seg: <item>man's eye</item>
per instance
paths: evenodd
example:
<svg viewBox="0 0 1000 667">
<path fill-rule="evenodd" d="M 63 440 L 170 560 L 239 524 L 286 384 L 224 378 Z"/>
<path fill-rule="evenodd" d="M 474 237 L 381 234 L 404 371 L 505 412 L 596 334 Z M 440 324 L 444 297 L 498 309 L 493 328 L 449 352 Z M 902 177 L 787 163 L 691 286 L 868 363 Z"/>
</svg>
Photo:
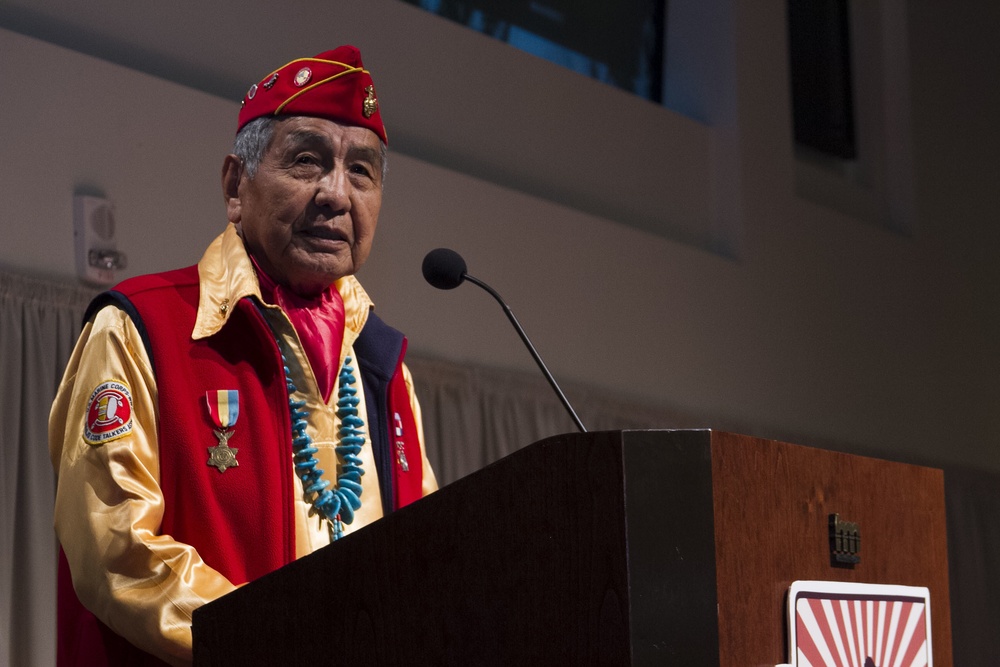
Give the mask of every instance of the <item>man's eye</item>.
<svg viewBox="0 0 1000 667">
<path fill-rule="evenodd" d="M 319 163 L 314 156 L 308 155 L 301 155 L 296 158 L 296 164 L 313 165 Z"/>
<path fill-rule="evenodd" d="M 360 164 L 356 164 L 351 166 L 351 172 L 360 175 L 366 176 L 370 176 L 371 172 L 369 168 L 365 165 Z"/>
</svg>

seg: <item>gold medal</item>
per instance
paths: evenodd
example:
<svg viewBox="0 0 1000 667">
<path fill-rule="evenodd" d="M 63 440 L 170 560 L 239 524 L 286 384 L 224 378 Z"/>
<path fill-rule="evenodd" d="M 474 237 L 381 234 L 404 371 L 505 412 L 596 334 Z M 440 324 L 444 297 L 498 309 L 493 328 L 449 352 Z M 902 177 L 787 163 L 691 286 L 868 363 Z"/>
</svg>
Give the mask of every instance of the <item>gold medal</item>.
<svg viewBox="0 0 1000 667">
<path fill-rule="evenodd" d="M 236 458 L 239 449 L 231 447 L 227 444 L 234 432 L 233 427 L 239 416 L 239 396 L 237 390 L 215 390 L 206 392 L 206 405 L 210 419 L 218 427 L 213 431 L 218 441 L 218 446 L 207 448 L 210 455 L 206 465 L 217 467 L 220 472 L 224 472 L 231 467 L 238 467 L 239 463 Z"/>
<path fill-rule="evenodd" d="M 228 440 L 232 435 L 234 431 L 230 430 L 215 430 L 214 432 L 219 441 L 217 446 L 207 448 L 209 452 L 210 456 L 207 462 L 208 465 L 217 467 L 220 472 L 225 472 L 228 467 L 238 467 L 239 463 L 235 456 L 240 449 L 227 446 Z"/>
</svg>

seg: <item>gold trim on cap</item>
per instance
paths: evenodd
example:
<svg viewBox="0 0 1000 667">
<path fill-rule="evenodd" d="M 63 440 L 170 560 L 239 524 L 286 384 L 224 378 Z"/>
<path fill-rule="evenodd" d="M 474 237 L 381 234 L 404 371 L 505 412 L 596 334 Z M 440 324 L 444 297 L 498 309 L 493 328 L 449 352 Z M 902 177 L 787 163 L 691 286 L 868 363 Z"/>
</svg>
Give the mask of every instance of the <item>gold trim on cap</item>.
<svg viewBox="0 0 1000 667">
<path fill-rule="evenodd" d="M 274 110 L 273 115 L 279 115 L 284 108 L 298 97 L 319 86 L 339 78 L 348 74 L 358 73 L 356 72 L 369 73 L 362 68 L 351 68 L 324 79 L 323 79 L 303 88 L 287 99 Z"/>
</svg>

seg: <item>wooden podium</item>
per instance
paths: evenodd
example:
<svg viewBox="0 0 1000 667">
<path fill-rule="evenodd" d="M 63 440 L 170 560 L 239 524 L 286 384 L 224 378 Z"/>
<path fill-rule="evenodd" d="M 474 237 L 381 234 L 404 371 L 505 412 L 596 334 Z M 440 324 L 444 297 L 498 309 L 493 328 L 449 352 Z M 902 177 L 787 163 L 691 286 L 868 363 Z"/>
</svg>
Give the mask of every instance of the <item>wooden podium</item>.
<svg viewBox="0 0 1000 667">
<path fill-rule="evenodd" d="M 742 667 L 772 666 L 786 661 L 786 593 L 791 581 L 805 579 L 927 586 L 930 590 L 934 667 L 952 667 L 943 475 L 942 471 L 719 432 L 699 431 L 620 431 L 556 436 L 531 445 L 346 538 L 199 609 L 194 616 L 195 665 L 286 664 L 299 661 L 352 665 L 658 665 Z M 829 530 L 832 513 L 860 526 L 860 562 L 852 566 L 832 565 Z"/>
</svg>

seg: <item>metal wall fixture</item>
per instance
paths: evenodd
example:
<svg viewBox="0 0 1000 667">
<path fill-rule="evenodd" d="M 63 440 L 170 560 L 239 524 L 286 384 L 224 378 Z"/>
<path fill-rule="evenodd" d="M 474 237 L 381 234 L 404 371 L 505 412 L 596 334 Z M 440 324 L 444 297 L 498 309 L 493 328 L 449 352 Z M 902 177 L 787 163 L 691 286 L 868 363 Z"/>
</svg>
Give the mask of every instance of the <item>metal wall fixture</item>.
<svg viewBox="0 0 1000 667">
<path fill-rule="evenodd" d="M 79 279 L 89 284 L 100 286 L 107 286 L 117 282 L 115 273 L 127 267 L 127 256 L 117 249 L 115 216 L 112 203 L 103 197 L 77 194 L 73 198 L 73 223 L 76 257 L 76 268 Z"/>
</svg>

